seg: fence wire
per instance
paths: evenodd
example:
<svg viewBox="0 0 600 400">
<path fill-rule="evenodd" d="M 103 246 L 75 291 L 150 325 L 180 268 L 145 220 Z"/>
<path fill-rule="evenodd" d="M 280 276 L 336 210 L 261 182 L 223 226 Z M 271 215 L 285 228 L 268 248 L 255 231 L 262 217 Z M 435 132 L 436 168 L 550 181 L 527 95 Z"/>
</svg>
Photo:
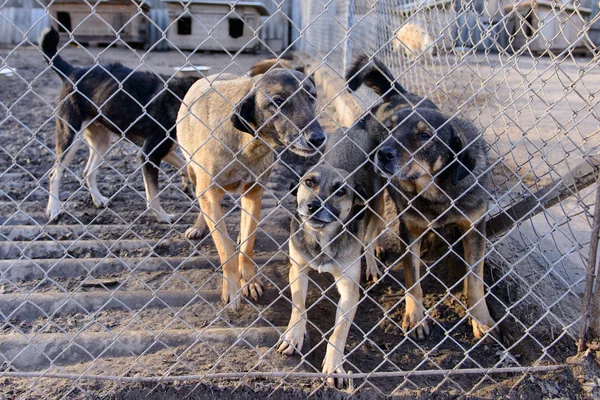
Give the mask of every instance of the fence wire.
<svg viewBox="0 0 600 400">
<path fill-rule="evenodd" d="M 14 39 L 1 47 L 0 206 L 0 394 L 8 398 L 109 396 L 136 383 L 150 384 L 150 392 L 167 383 L 184 384 L 188 395 L 208 390 L 203 384 L 219 380 L 221 386 L 239 390 L 246 383 L 267 395 L 286 390 L 315 394 L 328 385 L 350 394 L 411 395 L 426 393 L 490 395 L 518 388 L 532 372 L 561 371 L 588 325 L 593 294 L 597 240 L 591 240 L 597 187 L 599 53 L 593 37 L 599 17 L 592 4 L 573 2 L 428 1 L 416 2 L 356 0 L 257 2 L 37 0 L 0 3 L 0 30 Z M 397 83 L 410 94 L 366 87 L 351 91 L 351 70 L 373 86 Z M 34 37 L 46 26 L 56 27 L 57 54 L 37 42 Z M 250 78 L 254 65 L 275 56 L 279 63 L 265 74 Z M 408 104 L 387 115 L 381 109 L 408 97 Z M 541 385 L 544 394 L 563 389 Z M 31 14 L 31 23 L 15 17 Z"/>
</svg>

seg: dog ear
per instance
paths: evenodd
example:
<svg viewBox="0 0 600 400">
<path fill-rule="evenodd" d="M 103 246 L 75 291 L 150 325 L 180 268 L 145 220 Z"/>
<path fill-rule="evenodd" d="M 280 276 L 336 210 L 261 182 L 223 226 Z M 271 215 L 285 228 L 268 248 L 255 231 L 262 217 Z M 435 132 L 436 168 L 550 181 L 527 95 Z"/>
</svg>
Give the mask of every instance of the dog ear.
<svg viewBox="0 0 600 400">
<path fill-rule="evenodd" d="M 231 122 L 235 128 L 241 131 L 254 135 L 256 123 L 255 118 L 255 94 L 251 94 L 242 100 L 236 107 L 230 119 Z"/>
<path fill-rule="evenodd" d="M 361 184 L 357 184 L 355 188 L 354 187 L 355 193 L 355 200 L 353 208 L 354 214 L 356 215 L 355 220 L 362 220 L 366 214 L 365 209 L 366 202 L 368 198 L 367 194 L 364 188 Z"/>
<path fill-rule="evenodd" d="M 314 72 L 309 75 L 308 76 L 309 81 L 310 81 L 315 88 L 317 87 L 314 75 Z"/>
<path fill-rule="evenodd" d="M 462 138 L 450 124 L 449 126 L 451 132 L 450 147 L 454 154 L 455 159 L 451 169 L 451 177 L 453 185 L 457 185 L 459 181 L 467 177 L 476 165 L 476 159 L 471 156 L 471 151 L 468 147 L 464 149 L 465 146 Z"/>
<path fill-rule="evenodd" d="M 297 179 L 293 179 L 290 183 L 289 189 L 289 193 L 294 196 L 296 197 L 297 195 L 298 190 L 299 182 Z"/>
</svg>

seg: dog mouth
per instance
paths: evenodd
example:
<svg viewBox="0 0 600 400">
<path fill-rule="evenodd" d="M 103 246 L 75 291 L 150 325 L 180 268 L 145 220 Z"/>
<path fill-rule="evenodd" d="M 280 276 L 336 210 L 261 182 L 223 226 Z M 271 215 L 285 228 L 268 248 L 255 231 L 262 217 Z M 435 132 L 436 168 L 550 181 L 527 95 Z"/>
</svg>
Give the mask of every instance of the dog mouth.
<svg viewBox="0 0 600 400">
<path fill-rule="evenodd" d="M 396 177 L 396 172 L 393 170 L 395 169 L 393 165 L 383 164 L 381 162 L 377 161 L 375 164 L 376 168 L 375 168 L 377 173 L 381 176 L 385 178 L 391 178 Z"/>
<path fill-rule="evenodd" d="M 314 229 L 322 228 L 334 222 L 336 218 L 331 218 L 323 219 L 323 216 L 318 217 L 318 214 L 306 215 L 299 212 L 299 215 L 303 223 Z"/>
<path fill-rule="evenodd" d="M 393 178 L 402 181 L 406 181 L 410 182 L 418 180 L 422 175 L 418 173 L 412 173 L 408 172 L 411 170 L 410 165 L 396 170 L 395 165 L 383 164 L 377 161 L 376 166 L 376 172 L 381 176 L 385 178 Z M 408 169 L 409 171 L 405 171 Z"/>
<path fill-rule="evenodd" d="M 319 153 L 325 146 L 326 140 L 317 148 L 313 145 L 308 142 L 301 136 L 300 136 L 290 144 L 289 149 L 293 152 L 301 156 L 308 157 L 313 156 Z"/>
</svg>

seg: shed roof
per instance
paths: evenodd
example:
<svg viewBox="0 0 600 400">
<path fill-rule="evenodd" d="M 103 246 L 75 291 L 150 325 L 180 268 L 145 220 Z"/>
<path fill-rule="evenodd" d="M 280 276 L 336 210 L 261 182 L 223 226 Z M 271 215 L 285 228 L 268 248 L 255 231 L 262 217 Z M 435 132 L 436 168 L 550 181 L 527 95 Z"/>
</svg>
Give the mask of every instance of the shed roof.
<svg viewBox="0 0 600 400">
<path fill-rule="evenodd" d="M 132 0 L 87 0 L 88 3 L 93 6 L 94 4 L 121 5 L 133 5 Z M 49 5 L 60 3 L 75 3 L 79 4 L 83 2 L 80 0 L 55 0 Z M 135 3 L 139 4 L 141 3 L 143 9 L 150 9 L 152 6 L 143 0 L 134 0 Z"/>
<path fill-rule="evenodd" d="M 226 5 L 234 7 L 237 6 L 253 7 L 257 9 L 257 10 L 261 16 L 270 16 L 269 12 L 262 2 L 254 1 L 230 1 L 220 0 L 222 1 L 214 0 L 213 1 L 207 0 L 160 0 L 167 3 L 189 3 L 211 5 Z"/>
</svg>

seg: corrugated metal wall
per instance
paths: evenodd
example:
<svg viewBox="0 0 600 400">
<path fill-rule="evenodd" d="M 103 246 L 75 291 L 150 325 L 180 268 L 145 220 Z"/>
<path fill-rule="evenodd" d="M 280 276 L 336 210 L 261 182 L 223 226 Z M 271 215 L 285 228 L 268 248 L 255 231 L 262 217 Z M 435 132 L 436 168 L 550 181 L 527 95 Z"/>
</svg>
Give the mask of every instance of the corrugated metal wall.
<svg viewBox="0 0 600 400">
<path fill-rule="evenodd" d="M 28 39 L 31 43 L 35 44 L 43 29 L 49 25 L 48 17 L 43 8 L 8 7 L 4 7 L 0 9 L 0 43 L 7 44 L 13 44 L 20 43 Z"/>
</svg>

